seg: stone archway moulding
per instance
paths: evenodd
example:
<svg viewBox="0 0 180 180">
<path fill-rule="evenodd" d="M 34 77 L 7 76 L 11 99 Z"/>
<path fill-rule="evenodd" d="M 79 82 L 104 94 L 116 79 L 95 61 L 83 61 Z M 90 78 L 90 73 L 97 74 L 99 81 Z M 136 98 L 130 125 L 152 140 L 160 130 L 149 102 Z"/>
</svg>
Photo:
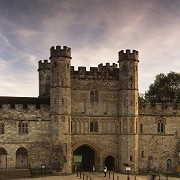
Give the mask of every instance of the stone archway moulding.
<svg viewBox="0 0 180 180">
<path fill-rule="evenodd" d="M 73 152 L 78 148 L 81 146 L 84 146 L 85 145 L 91 148 L 98 154 L 99 154 L 100 150 L 100 148 L 95 144 L 90 141 L 81 141 L 77 143 L 76 143 L 72 146 L 72 150 Z"/>
<path fill-rule="evenodd" d="M 107 153 L 103 155 L 102 158 L 104 162 L 105 160 L 108 156 L 112 156 L 114 159 L 115 161 L 117 157 L 117 155 L 115 154 L 111 154 Z"/>
</svg>

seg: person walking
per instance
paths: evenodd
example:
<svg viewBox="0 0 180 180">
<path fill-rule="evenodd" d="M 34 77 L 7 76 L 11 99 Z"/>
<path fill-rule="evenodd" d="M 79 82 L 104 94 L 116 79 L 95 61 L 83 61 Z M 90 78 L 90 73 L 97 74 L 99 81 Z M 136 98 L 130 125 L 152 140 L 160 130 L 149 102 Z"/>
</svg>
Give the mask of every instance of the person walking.
<svg viewBox="0 0 180 180">
<path fill-rule="evenodd" d="M 104 177 L 106 177 L 107 169 L 106 165 L 104 168 Z"/>
</svg>

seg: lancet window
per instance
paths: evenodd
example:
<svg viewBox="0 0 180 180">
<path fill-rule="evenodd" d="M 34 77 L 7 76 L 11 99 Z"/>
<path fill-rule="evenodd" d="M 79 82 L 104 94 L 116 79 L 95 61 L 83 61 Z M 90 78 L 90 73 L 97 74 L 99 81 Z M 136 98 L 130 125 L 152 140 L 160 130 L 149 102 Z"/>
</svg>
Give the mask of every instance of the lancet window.
<svg viewBox="0 0 180 180">
<path fill-rule="evenodd" d="M 157 132 L 160 133 L 164 133 L 165 131 L 165 122 L 164 124 L 163 120 L 159 120 L 157 124 Z"/>
<path fill-rule="evenodd" d="M 90 122 L 90 132 L 98 132 L 98 122 L 94 120 Z"/>
<path fill-rule="evenodd" d="M 99 101 L 99 97 L 98 88 L 96 84 L 93 84 L 90 89 L 90 102 L 98 102 Z"/>
</svg>

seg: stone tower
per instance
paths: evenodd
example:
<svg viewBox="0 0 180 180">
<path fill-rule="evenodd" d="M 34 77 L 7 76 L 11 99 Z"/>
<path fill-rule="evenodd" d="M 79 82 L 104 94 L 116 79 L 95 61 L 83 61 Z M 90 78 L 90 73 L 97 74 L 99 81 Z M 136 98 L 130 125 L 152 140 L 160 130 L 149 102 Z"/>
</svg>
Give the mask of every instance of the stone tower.
<svg viewBox="0 0 180 180">
<path fill-rule="evenodd" d="M 133 50 L 132 54 L 129 49 L 124 52 L 123 50 L 119 52 L 119 114 L 120 126 L 121 130 L 120 133 L 121 133 L 120 137 L 119 150 L 121 162 L 121 168 L 120 166 L 121 171 L 124 171 L 125 169 L 122 164 L 125 164 L 131 167 L 132 172 L 137 172 L 138 170 L 138 61 L 138 51 Z"/>
<path fill-rule="evenodd" d="M 51 75 L 51 63 L 48 62 L 48 60 L 44 60 L 44 62 L 43 62 L 40 60 L 38 64 L 39 68 L 38 67 L 39 77 L 39 97 L 49 97 L 50 95 L 50 91 Z"/>
<path fill-rule="evenodd" d="M 50 50 L 50 58 L 52 66 L 51 78 L 50 99 L 50 103 L 51 107 L 50 111 L 52 130 L 52 155 L 53 153 L 52 160 L 52 168 L 62 172 L 71 173 L 72 152 L 71 151 L 71 138 L 70 134 L 71 130 L 70 124 L 71 126 L 71 78 L 70 74 L 71 60 L 71 49 L 65 46 L 61 49 L 58 45 L 55 49 L 53 45 Z"/>
</svg>

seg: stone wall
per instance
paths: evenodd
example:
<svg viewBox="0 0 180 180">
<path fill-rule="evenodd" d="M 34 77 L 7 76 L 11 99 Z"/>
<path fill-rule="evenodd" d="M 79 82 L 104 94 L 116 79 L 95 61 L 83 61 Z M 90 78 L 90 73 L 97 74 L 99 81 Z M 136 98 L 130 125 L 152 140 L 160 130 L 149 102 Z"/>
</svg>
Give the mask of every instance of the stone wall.
<svg viewBox="0 0 180 180">
<path fill-rule="evenodd" d="M 19 104 L 16 104 L 14 109 L 10 109 L 10 104 L 3 104 L 0 110 L 0 122 L 4 124 L 4 133 L 0 135 L 0 148 L 4 148 L 7 153 L 7 168 L 16 168 L 16 154 L 18 149 L 22 147 L 28 151 L 28 162 L 32 168 L 39 167 L 43 163 L 50 164 L 51 137 L 50 121 L 49 116 L 49 105 L 41 105 L 40 109 L 36 109 L 36 105 L 28 105 L 27 109 L 23 109 L 23 105 Z M 19 123 L 24 122 L 28 124 L 28 133 L 19 133 Z"/>
<path fill-rule="evenodd" d="M 151 170 L 159 171 L 157 170 L 166 172 L 171 170 L 174 171 L 178 163 L 178 156 L 179 148 L 178 148 L 180 140 L 180 110 L 178 106 L 175 110 L 173 104 L 169 105 L 165 110 L 161 104 L 156 104 L 153 108 L 150 104 L 146 104 L 146 108 L 140 108 L 140 121 L 141 127 L 139 139 L 139 158 L 140 156 L 139 166 L 140 170 L 153 171 Z M 163 132 L 158 132 L 158 123 L 160 120 L 163 124 Z M 171 168 L 169 167 L 168 163 L 171 163 Z"/>
</svg>

